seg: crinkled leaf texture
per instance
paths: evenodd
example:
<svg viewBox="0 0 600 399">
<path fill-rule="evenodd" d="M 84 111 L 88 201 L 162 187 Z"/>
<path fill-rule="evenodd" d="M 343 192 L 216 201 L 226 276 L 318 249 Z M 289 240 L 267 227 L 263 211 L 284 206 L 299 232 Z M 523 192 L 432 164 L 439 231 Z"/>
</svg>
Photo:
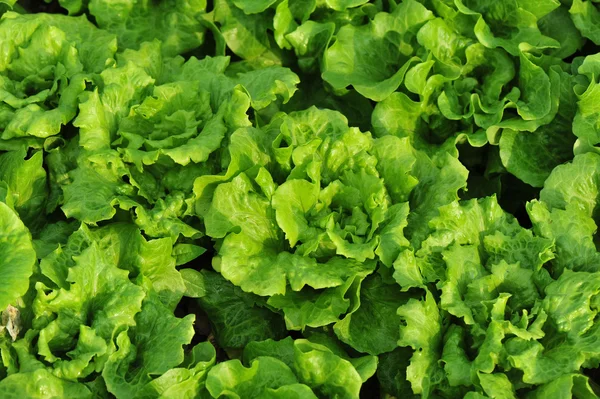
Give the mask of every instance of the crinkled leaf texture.
<svg viewBox="0 0 600 399">
<path fill-rule="evenodd" d="M 0 296 L 0 309 L 5 310 L 9 304 L 16 305 L 16 301 L 25 294 L 29 286 L 29 278 L 33 274 L 34 268 L 37 262 L 36 255 L 29 230 L 25 226 L 12 206 L 10 198 L 4 199 L 0 197 L 0 279 L 1 283 Z M 3 190 L 11 195 L 6 184 L 0 181 L 0 194 Z"/>
<path fill-rule="evenodd" d="M 600 174 L 600 57 L 593 46 L 600 43 L 599 0 L 433 0 L 429 1 L 303 0 L 65 0 L 38 2 L 0 1 L 0 398 L 180 399 L 229 398 L 392 398 L 597 398 L 600 355 L 600 257 L 598 250 Z"/>
</svg>

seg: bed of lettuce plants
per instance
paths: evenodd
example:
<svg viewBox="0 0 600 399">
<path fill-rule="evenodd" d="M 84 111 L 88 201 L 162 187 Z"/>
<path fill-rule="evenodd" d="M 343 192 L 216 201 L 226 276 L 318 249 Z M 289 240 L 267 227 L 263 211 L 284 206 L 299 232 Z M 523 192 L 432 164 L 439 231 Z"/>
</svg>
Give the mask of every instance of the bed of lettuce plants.
<svg viewBox="0 0 600 399">
<path fill-rule="evenodd" d="M 600 2 L 596 0 L 135 0 L 0 0 L 0 398 L 4 399 L 409 398 L 590 399 L 600 395 L 600 130 Z"/>
</svg>

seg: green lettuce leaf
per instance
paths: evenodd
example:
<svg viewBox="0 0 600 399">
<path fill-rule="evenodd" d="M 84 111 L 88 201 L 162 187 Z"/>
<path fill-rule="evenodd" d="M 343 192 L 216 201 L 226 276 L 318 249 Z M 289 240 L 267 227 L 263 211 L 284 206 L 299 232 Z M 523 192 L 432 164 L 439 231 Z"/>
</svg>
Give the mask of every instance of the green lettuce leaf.
<svg viewBox="0 0 600 399">
<path fill-rule="evenodd" d="M 407 303 L 398 308 L 397 313 L 403 322 L 400 328 L 400 335 L 397 346 L 410 346 L 414 351 L 406 371 L 406 379 L 410 382 L 413 392 L 428 397 L 433 390 L 433 386 L 439 381 L 441 369 L 438 363 L 439 357 L 439 350 L 441 343 L 441 319 L 439 310 L 431 293 L 427 292 L 425 300 L 410 299 Z"/>
<path fill-rule="evenodd" d="M 412 349 L 408 347 L 400 347 L 391 352 L 385 353 L 379 356 L 379 366 L 377 372 L 377 377 L 382 390 L 386 393 L 398 397 L 414 398 L 419 397 L 413 393 L 410 382 L 406 378 L 407 369 L 412 355 Z"/>
<path fill-rule="evenodd" d="M 415 1 L 403 1 L 391 14 L 385 13 L 379 13 L 368 25 L 357 27 L 350 25 L 343 26 L 336 35 L 334 44 L 324 52 L 323 79 L 333 86 L 337 91 L 351 85 L 360 93 L 366 97 L 376 101 L 381 101 L 395 91 L 401 83 L 408 68 L 415 59 L 411 58 L 412 52 L 409 39 L 412 33 L 428 20 L 432 18 L 432 13 L 419 3 Z"/>
<path fill-rule="evenodd" d="M 598 252 L 594 243 L 594 236 L 597 229 L 596 213 L 598 190 L 598 178 L 597 170 L 600 158 L 594 152 L 576 156 L 572 163 L 567 164 L 556 167 L 546 181 L 540 195 L 540 201 L 534 201 L 528 204 L 527 210 L 533 223 L 534 230 L 538 235 L 555 240 L 557 257 L 552 261 L 554 273 L 560 274 L 565 268 L 577 271 L 597 271 Z"/>
<path fill-rule="evenodd" d="M 598 21 L 600 21 L 600 12 L 595 4 L 595 2 L 586 0 L 573 0 L 571 7 L 569 10 L 570 15 L 573 22 L 577 28 L 581 33 L 581 35 L 591 40 L 597 45 L 600 41 L 600 32 L 598 29 Z"/>
<path fill-rule="evenodd" d="M 577 271 L 596 271 L 599 256 L 593 238 L 597 226 L 593 219 L 571 206 L 565 210 L 557 209 L 550 211 L 544 203 L 534 201 L 528 204 L 527 209 L 533 224 L 534 231 L 539 235 L 555 241 L 556 249 L 556 257 L 552 261 L 553 271 L 560 274 L 565 268 Z"/>
<path fill-rule="evenodd" d="M 292 340 L 291 337 L 281 341 L 275 341 L 271 340 L 251 343 L 244 350 L 243 359 L 246 364 L 262 359 L 273 358 L 277 359 L 292 371 L 300 383 L 304 384 L 311 388 L 317 396 L 348 398 L 358 397 L 362 381 L 368 379 L 370 375 L 363 379 L 351 361 L 345 359 L 337 354 L 328 347 L 305 339 Z M 376 358 L 368 356 L 363 359 L 370 363 L 376 364 Z"/>
<path fill-rule="evenodd" d="M 519 54 L 519 46 L 523 42 L 533 48 L 542 49 L 559 47 L 559 43 L 555 40 L 542 34 L 537 24 L 538 20 L 560 6 L 559 1 L 549 0 L 540 1 L 533 4 L 516 0 L 500 4 L 488 2 L 464 1 L 459 0 L 454 3 L 460 12 L 473 18 L 474 23 L 473 30 L 478 40 L 487 47 L 501 47 L 514 56 Z"/>
<path fill-rule="evenodd" d="M 2 233 L 0 240 L 0 276 L 2 283 L 2 288 L 0 291 L 0 308 L 3 311 L 11 304 L 15 305 L 18 298 L 27 292 L 29 285 L 29 278 L 33 273 L 37 260 L 30 233 L 12 207 L 12 200 L 7 204 L 3 198 L 0 202 L 0 230 Z M 0 190 L 4 184 L 6 191 L 10 193 L 5 184 L 0 182 Z"/>
<path fill-rule="evenodd" d="M 595 100 L 598 96 L 600 88 L 598 81 L 599 74 L 598 64 L 599 60 L 597 55 L 592 55 L 585 58 L 578 69 L 578 73 L 586 78 L 576 86 L 577 102 L 577 111 L 573 120 L 573 132 L 578 138 L 578 146 L 574 147 L 577 153 L 585 152 L 588 147 L 594 148 L 600 142 L 599 127 L 599 114 L 595 106 Z M 581 150 L 577 147 L 581 146 Z"/>
<path fill-rule="evenodd" d="M 107 260 L 121 269 L 128 270 L 130 279 L 147 291 L 152 291 L 159 297 L 162 303 L 170 308 L 174 308 L 182 298 L 185 288 L 182 276 L 175 268 L 176 264 L 176 251 L 170 238 L 146 240 L 136 226 L 130 223 L 114 223 L 101 228 L 90 229 L 83 225 L 68 238 L 68 240 L 42 259 L 40 263 L 41 271 L 57 286 L 65 289 L 69 287 L 67 280 L 69 269 L 75 266 L 74 257 L 80 256 L 89 246 L 96 245 Z"/>
<path fill-rule="evenodd" d="M 535 187 L 541 187 L 555 167 L 573 158 L 573 149 L 577 133 L 573 128 L 574 135 L 568 134 L 577 110 L 575 106 L 577 100 L 574 90 L 575 79 L 568 73 L 553 67 L 549 73 L 560 76 L 560 93 L 557 97 L 552 93 L 553 103 L 558 105 L 556 115 L 551 123 L 545 124 L 532 132 L 520 132 L 510 129 L 504 129 L 501 134 L 499 144 L 501 161 L 508 171 L 527 183 Z"/>
<path fill-rule="evenodd" d="M 127 277 L 128 272 L 118 269 L 114 261 L 103 254 L 97 244 L 93 243 L 74 258 L 74 266 L 68 269 L 66 280 L 68 288 L 50 290 L 39 281 L 36 285 L 37 295 L 34 306 L 36 317 L 34 323 L 40 331 L 38 341 L 39 354 L 64 372 L 66 378 L 74 378 L 73 373 L 88 375 L 97 367 L 93 362 L 98 362 L 101 366 L 105 360 L 104 355 L 109 355 L 113 340 L 124 328 L 135 325 L 134 317 L 141 310 L 141 303 L 145 295 L 143 289 L 130 282 Z M 80 364 L 79 352 L 89 353 L 89 348 L 80 348 L 81 345 L 87 345 L 83 339 L 81 329 L 89 328 L 90 340 L 95 346 L 101 345 L 89 358 L 90 364 Z M 61 354 L 70 352 L 69 358 L 63 358 Z M 129 299 L 125 302 L 121 301 L 124 296 Z"/>
<path fill-rule="evenodd" d="M 185 360 L 183 346 L 189 344 L 194 333 L 193 324 L 195 318 L 192 314 L 181 319 L 176 317 L 154 296 L 150 295 L 144 300 L 141 311 L 135 318 L 135 328 L 120 332 L 116 339 L 117 350 L 110 355 L 102 371 L 102 375 L 110 392 L 117 396 L 137 397 L 138 391 L 160 387 L 161 381 L 153 380 L 153 376 L 161 376 L 166 380 L 165 373 L 173 372 Z M 203 373 L 207 365 L 203 365 L 199 371 L 191 371 L 195 374 Z M 214 362 L 214 355 L 208 359 L 203 362 Z M 148 383 L 152 386 L 144 388 Z"/>
<path fill-rule="evenodd" d="M 545 395 L 552 395 L 560 399 L 565 398 L 565 399 L 573 397 L 572 394 L 582 398 L 593 398 L 597 396 L 592 387 L 588 378 L 579 374 L 572 374 L 560 377 L 553 381 L 543 385 L 528 394 L 527 398 L 542 398 L 547 396 Z"/>
<path fill-rule="evenodd" d="M 223 348 L 242 348 L 251 342 L 269 339 L 282 339 L 285 335 L 285 328 L 281 316 L 263 307 L 260 298 L 242 291 L 216 273 L 203 270 L 199 273 L 196 284 L 203 286 L 203 293 L 198 299 L 200 306 L 207 314 L 214 329 L 214 333 L 219 346 Z"/>
<path fill-rule="evenodd" d="M 68 399 L 91 398 L 93 397 L 89 389 L 83 384 L 62 379 L 55 376 L 44 368 L 33 371 L 14 374 L 0 381 L 0 393 L 4 397 L 12 399 L 17 398 L 26 397 L 34 399 L 39 399 L 51 397 L 58 397 Z"/>
<path fill-rule="evenodd" d="M 37 141 L 36 147 L 40 147 L 42 139 L 59 134 L 62 126 L 70 122 L 76 116 L 79 94 L 85 90 L 86 73 L 99 72 L 114 63 L 113 57 L 116 50 L 116 41 L 114 36 L 98 29 L 83 17 L 77 18 L 49 14 L 35 15 L 24 15 L 8 12 L 2 16 L 0 23 L 0 36 L 7 46 L 6 50 L 0 62 L 0 100 L 2 104 L 1 140 L 34 139 L 25 143 L 29 146 Z"/>
<path fill-rule="evenodd" d="M 357 310 L 348 314 L 340 321 L 334 325 L 334 330 L 339 339 L 359 351 L 373 355 L 377 355 L 394 350 L 397 346 L 399 338 L 398 329 L 402 318 L 397 314 L 397 309 L 411 298 L 410 294 L 400 292 L 395 284 L 387 284 L 379 274 L 373 274 L 365 279 L 360 289 L 360 303 L 355 306 Z"/>
<path fill-rule="evenodd" d="M 245 368 L 239 360 L 231 360 L 215 366 L 208 374 L 206 385 L 208 390 L 214 398 L 226 395 L 233 397 L 258 397 L 281 398 L 290 397 L 307 398 L 317 398 L 308 386 L 297 383 L 298 379 L 286 364 L 279 360 L 271 357 L 259 357 L 252 360 L 249 368 Z"/>
<path fill-rule="evenodd" d="M 206 390 L 205 385 L 207 373 L 215 363 L 216 357 L 215 348 L 208 342 L 203 342 L 193 347 L 191 352 L 187 354 L 183 362 L 179 367 L 171 369 L 160 376 L 154 379 L 138 391 L 135 398 L 157 397 L 173 399 L 183 397 L 193 397 L 199 394 L 206 396 Z"/>
<path fill-rule="evenodd" d="M 358 306 L 358 293 L 362 280 L 375 268 L 373 263 L 362 265 L 338 259 L 334 259 L 323 266 L 330 268 L 330 273 L 342 273 L 342 268 L 347 267 L 351 270 L 344 271 L 349 276 L 343 284 L 332 288 L 316 289 L 306 288 L 298 292 L 294 291 L 285 292 L 285 295 L 277 294 L 268 299 L 267 304 L 277 309 L 281 309 L 285 316 L 286 327 L 291 330 L 299 330 L 308 327 L 321 327 L 339 321 L 343 314 Z"/>
<path fill-rule="evenodd" d="M 40 151 L 35 153 L 26 160 L 26 151 L 23 149 L 19 151 L 12 151 L 0 155 L 0 180 L 6 182 L 14 198 L 13 200 L 14 208 L 18 213 L 22 221 L 32 230 L 34 230 L 43 224 L 45 209 L 45 204 L 47 196 L 47 178 L 46 173 L 42 166 L 43 160 L 43 153 Z"/>
<path fill-rule="evenodd" d="M 247 14 L 240 8 L 238 8 L 238 4 L 242 6 L 249 4 L 255 6 L 255 2 L 250 2 L 227 0 L 217 0 L 214 5 L 214 20 L 220 25 L 220 29 L 229 49 L 235 54 L 244 59 L 264 66 L 281 64 L 279 48 L 273 43 L 271 43 L 267 30 L 271 28 L 274 11 L 270 10 L 260 14 Z"/>
<path fill-rule="evenodd" d="M 117 3 L 105 0 L 91 0 L 88 5 L 90 14 L 94 17 L 99 27 L 116 35 L 120 47 L 137 49 L 142 42 L 158 39 L 163 43 L 162 51 L 165 55 L 172 56 L 188 52 L 200 46 L 204 40 L 204 26 L 201 21 L 206 8 L 206 0 L 169 1 L 157 3 L 150 3 L 134 0 L 129 0 Z M 72 13 L 80 10 L 72 7 L 68 10 Z"/>
</svg>

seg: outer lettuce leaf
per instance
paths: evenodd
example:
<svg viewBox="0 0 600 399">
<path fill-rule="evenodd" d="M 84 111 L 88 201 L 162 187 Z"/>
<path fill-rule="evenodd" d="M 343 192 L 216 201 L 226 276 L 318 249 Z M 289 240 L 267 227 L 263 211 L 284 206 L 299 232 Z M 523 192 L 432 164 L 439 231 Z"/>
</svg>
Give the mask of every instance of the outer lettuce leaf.
<svg viewBox="0 0 600 399">
<path fill-rule="evenodd" d="M 315 0 L 310 0 L 299 2 L 292 2 L 291 7 L 288 0 L 284 0 L 277 5 L 273 19 L 274 36 L 278 46 L 281 48 L 290 49 L 291 45 L 286 35 L 293 31 L 297 31 L 298 25 L 306 22 L 309 17 L 315 10 L 317 3 Z M 305 39 L 300 39 L 306 42 L 310 41 L 309 36 Z M 332 29 L 336 27 L 333 25 Z"/>
<path fill-rule="evenodd" d="M 68 399 L 91 398 L 93 397 L 89 389 L 83 384 L 62 379 L 55 376 L 48 371 L 42 368 L 34 371 L 14 374 L 0 381 L 0 393 L 4 397 L 12 399 L 25 397 L 35 399 L 41 399 L 51 397 L 58 397 Z"/>
<path fill-rule="evenodd" d="M 508 171 L 527 183 L 535 187 L 540 187 L 555 167 L 571 159 L 573 155 L 572 149 L 576 136 L 566 133 L 571 131 L 571 127 L 576 110 L 575 105 L 577 101 L 574 90 L 575 78 L 568 73 L 553 67 L 549 73 L 560 75 L 560 95 L 552 94 L 553 104 L 558 104 L 556 115 L 551 123 L 541 126 L 533 132 L 520 132 L 510 129 L 504 129 L 499 141 L 500 155 L 503 164 Z"/>
<path fill-rule="evenodd" d="M 438 364 L 439 356 L 439 348 L 441 344 L 441 319 L 439 310 L 431 293 L 427 291 L 425 300 L 410 299 L 406 304 L 399 307 L 397 311 L 404 323 L 400 328 L 400 337 L 398 341 L 398 346 L 409 346 L 415 351 L 410 360 L 410 364 L 406 370 L 406 378 L 411 384 L 412 389 L 415 394 L 420 394 L 425 397 L 429 397 L 435 384 L 439 382 L 441 369 Z"/>
<path fill-rule="evenodd" d="M 492 373 L 494 374 L 479 373 L 478 376 L 484 392 L 490 397 L 497 397 L 501 395 L 507 398 L 517 398 L 515 390 L 512 384 L 506 375 L 502 373 Z"/>
<path fill-rule="evenodd" d="M 554 271 L 559 274 L 566 268 L 577 271 L 587 271 L 594 272 L 598 270 L 597 265 L 598 254 L 594 240 L 594 236 L 597 229 L 596 216 L 596 205 L 598 193 L 598 176 L 599 156 L 593 153 L 589 153 L 576 156 L 572 163 L 567 164 L 556 167 L 546 182 L 540 194 L 540 202 L 535 201 L 528 204 L 527 209 L 533 223 L 535 232 L 539 235 L 555 240 L 557 257 L 552 262 Z"/>
<path fill-rule="evenodd" d="M 45 212 L 46 199 L 48 194 L 46 172 L 43 168 L 43 151 L 35 152 L 29 159 L 25 159 L 27 154 L 24 148 L 20 150 L 8 152 L 0 155 L 0 180 L 6 182 L 13 197 L 13 204 L 20 217 L 31 230 L 43 224 L 43 216 Z"/>
<path fill-rule="evenodd" d="M 593 273 L 581 272 L 573 272 L 569 270 L 565 270 L 561 276 L 556 282 L 549 285 L 546 289 L 545 307 L 548 314 L 554 321 L 556 325 L 557 332 L 564 333 L 570 338 L 577 338 L 589 330 L 593 326 L 598 311 L 593 308 L 593 297 L 600 292 L 600 276 Z M 577 292 L 573 289 L 577 286 Z"/>
<path fill-rule="evenodd" d="M 402 318 L 396 314 L 398 307 L 405 304 L 411 295 L 400 292 L 395 284 L 386 284 L 378 273 L 366 278 L 361 287 L 360 296 L 360 302 L 356 307 L 355 311 L 346 315 L 342 320 L 334 325 L 334 331 L 341 340 L 360 352 L 376 355 L 394 350 L 398 344 L 398 327 Z"/>
<path fill-rule="evenodd" d="M 40 259 L 44 258 L 59 247 L 57 246 L 66 244 L 69 237 L 76 229 L 78 224 L 73 222 L 71 224 L 60 220 L 60 222 L 48 224 L 40 231 L 37 238 L 33 242 L 37 257 Z"/>
<path fill-rule="evenodd" d="M 488 256 L 488 264 L 496 264 L 503 260 L 509 263 L 519 263 L 523 267 L 535 271 L 539 271 L 543 269 L 548 261 L 552 260 L 555 256 L 556 249 L 553 241 L 545 238 L 533 235 L 531 231 L 523 229 L 510 236 L 498 231 L 495 234 L 484 237 L 483 243 Z"/>
<path fill-rule="evenodd" d="M 179 271 L 175 268 L 176 264 L 175 254 L 171 253 L 176 251 L 170 238 L 165 238 L 150 240 L 147 241 L 141 234 L 136 227 L 130 240 L 127 245 L 120 248 L 123 252 L 129 250 L 133 247 L 137 247 L 137 255 L 130 261 L 127 259 L 121 259 L 121 267 L 131 270 L 137 284 L 142 287 L 148 292 L 154 292 L 157 296 L 163 305 L 170 309 L 175 309 L 182 297 L 185 289 L 184 281 Z"/>
<path fill-rule="evenodd" d="M 487 47 L 501 47 L 514 56 L 519 55 L 519 45 L 525 43 L 534 48 L 542 49 L 559 47 L 559 43 L 553 39 L 542 34 L 537 25 L 538 20 L 560 6 L 559 1 L 547 0 L 537 2 L 533 5 L 523 1 L 511 1 L 500 4 L 487 2 L 465 1 L 458 0 L 455 3 L 459 11 L 464 14 L 473 17 L 475 22 L 473 30 L 478 40 Z"/>
<path fill-rule="evenodd" d="M 362 377 L 354 365 L 360 359 L 360 363 L 366 363 L 376 366 L 376 358 L 371 356 L 350 360 L 345 358 L 347 355 L 340 353 L 324 345 L 315 343 L 305 339 L 292 340 L 291 337 L 281 341 L 273 341 L 253 342 L 244 349 L 243 359 L 246 364 L 266 358 L 276 358 L 292 370 L 299 382 L 311 388 L 318 397 L 325 396 L 329 397 L 352 398 L 358 396 L 362 382 L 369 378 L 372 372 Z"/>
<path fill-rule="evenodd" d="M 259 357 L 252 360 L 249 368 L 245 368 L 239 360 L 231 360 L 215 366 L 209 373 L 207 380 L 207 388 L 213 397 L 219 397 L 225 395 L 233 397 L 259 397 L 282 398 L 288 397 L 309 398 L 317 398 L 308 386 L 300 384 L 291 370 L 281 361 L 271 357 Z"/>
<path fill-rule="evenodd" d="M 271 267 L 276 264 L 277 253 L 281 245 L 281 236 L 275 226 L 274 218 L 269 217 L 269 202 L 252 188 L 252 182 L 245 174 L 241 174 L 230 183 L 222 184 L 217 187 L 206 222 L 208 235 L 214 237 L 225 237 L 219 251 L 220 257 L 213 261 L 214 266 L 224 277 L 248 292 L 265 295 L 285 292 L 286 280 L 286 274 Z M 242 216 L 246 223 L 243 230 L 238 233 L 227 234 L 235 228 L 239 228 L 238 216 Z M 240 265 L 247 265 L 243 269 Z"/>
<path fill-rule="evenodd" d="M 275 308 L 282 310 L 285 315 L 286 327 L 291 330 L 299 330 L 308 327 L 321 327 L 339 321 L 343 314 L 354 309 L 358 306 L 358 293 L 362 280 L 374 269 L 374 264 L 361 265 L 354 263 L 349 263 L 351 270 L 346 272 L 351 275 L 344 283 L 336 287 L 317 290 L 307 288 L 299 292 L 289 291 L 285 295 L 277 294 L 268 299 L 267 304 Z M 334 262 L 330 261 L 324 265 L 331 268 L 330 272 L 340 272 L 345 262 Z"/>
<path fill-rule="evenodd" d="M 418 183 L 418 179 L 414 177 L 411 173 L 417 161 L 416 155 L 412 148 L 410 142 L 407 138 L 399 139 L 393 136 L 384 136 L 374 142 L 374 154 L 378 160 L 376 167 L 381 176 L 384 180 L 390 196 L 393 202 L 404 202 L 409 199 L 411 192 Z"/>
<path fill-rule="evenodd" d="M 581 35 L 591 40 L 596 44 L 600 43 L 600 33 L 598 30 L 598 23 L 600 20 L 600 13 L 595 2 L 586 0 L 573 0 L 571 7 L 569 10 L 570 15 L 573 22 L 577 28 L 581 33 Z"/>
<path fill-rule="evenodd" d="M 441 360 L 449 385 L 454 387 L 461 386 L 470 387 L 474 384 L 471 379 L 471 362 L 466 353 L 465 336 L 465 329 L 457 325 L 450 325 L 444 335 L 444 343 Z"/>
<path fill-rule="evenodd" d="M 447 268 L 446 275 L 446 280 L 441 287 L 442 293 L 440 306 L 456 317 L 462 317 L 466 324 L 474 324 L 473 311 L 463 299 L 467 292 L 469 284 L 485 275 L 484 269 L 481 265 L 481 261 L 476 246 L 468 245 L 464 246 L 452 246 L 442 253 Z"/>
<path fill-rule="evenodd" d="M 185 53 L 198 47 L 204 42 L 204 26 L 201 21 L 206 8 L 206 0 L 169 1 L 157 3 L 134 0 L 129 0 L 117 3 L 104 0 L 91 0 L 88 5 L 90 14 L 94 16 L 99 27 L 116 35 L 120 47 L 137 49 L 142 42 L 158 39 L 163 42 L 162 51 L 164 55 L 172 56 Z M 77 13 L 80 9 L 68 8 L 71 13 Z"/>
<path fill-rule="evenodd" d="M 421 119 L 421 104 L 410 99 L 405 93 L 400 92 L 396 92 L 377 104 L 371 117 L 371 123 L 374 134 L 378 137 L 389 135 L 400 137 L 410 137 L 412 144 L 421 139 L 421 134 L 424 130 L 425 121 Z"/>
<path fill-rule="evenodd" d="M 428 224 L 431 219 L 438 215 L 438 208 L 448 204 L 458 199 L 458 191 L 465 187 L 468 173 L 467 169 L 450 153 L 442 149 L 430 156 L 421 151 L 416 152 L 416 161 L 412 174 L 418 182 L 411 194 L 410 201 L 412 211 L 409 215 L 408 220 L 407 235 L 415 247 L 419 248 L 419 242 L 425 238 L 428 230 Z"/>
<path fill-rule="evenodd" d="M 545 384 L 536 389 L 527 396 L 527 398 L 542 398 L 547 396 L 545 395 L 552 395 L 560 399 L 565 398 L 565 399 L 573 397 L 573 395 L 583 398 L 593 398 L 597 396 L 592 387 L 588 378 L 579 374 L 571 374 L 559 378 L 547 384 Z"/>
<path fill-rule="evenodd" d="M 267 30 L 271 27 L 273 15 L 272 10 L 268 10 L 264 13 L 260 14 L 247 14 L 237 6 L 251 3 L 247 2 L 228 0 L 217 0 L 214 6 L 214 16 L 215 22 L 219 23 L 221 31 L 229 49 L 235 54 L 244 59 L 249 60 L 257 64 L 266 66 L 277 64 L 281 64 L 280 55 L 280 51 L 274 43 L 271 43 Z"/>
<path fill-rule="evenodd" d="M 598 180 L 598 170 L 600 167 L 600 156 L 590 153 L 575 157 L 572 163 L 567 164 L 557 167 L 546 181 L 543 189 L 540 194 L 540 200 L 544 202 L 551 208 L 564 209 L 572 207 L 591 217 L 596 215 L 595 211 L 599 187 Z"/>
<path fill-rule="evenodd" d="M 56 287 L 68 289 L 67 277 L 69 269 L 75 266 L 76 262 L 74 257 L 79 255 L 93 243 L 93 238 L 89 230 L 85 226 L 81 226 L 78 230 L 72 231 L 70 235 L 62 242 L 58 243 L 53 250 L 49 251 L 47 255 L 41 258 L 40 265 L 40 270 Z"/>
<path fill-rule="evenodd" d="M 63 187 L 64 201 L 62 209 L 67 217 L 73 217 L 88 223 L 95 223 L 99 221 L 111 219 L 116 213 L 115 206 L 122 202 L 126 209 L 138 204 L 128 199 L 127 194 L 134 196 L 134 189 L 123 181 L 122 177 L 128 175 L 128 171 L 116 152 L 111 151 L 92 155 L 85 158 L 80 158 L 80 166 L 70 173 L 71 182 Z"/>
<path fill-rule="evenodd" d="M 269 339 L 281 339 L 286 334 L 282 318 L 277 314 L 265 308 L 261 307 L 262 303 L 258 297 L 244 292 L 214 272 L 201 271 L 195 284 L 204 287 L 203 292 L 198 301 L 202 309 L 207 313 L 212 324 L 217 341 L 220 347 L 229 349 L 242 348 L 251 342 Z"/>
<path fill-rule="evenodd" d="M 548 36 L 560 42 L 560 48 L 553 51 L 551 55 L 563 59 L 571 55 L 580 49 L 584 44 L 585 40 L 581 33 L 572 20 L 571 16 L 567 7 L 561 6 L 538 20 L 538 25 L 543 35 Z M 556 26 L 561 26 L 561 29 L 552 29 Z"/>
<path fill-rule="evenodd" d="M 157 397 L 173 399 L 184 397 L 206 396 L 205 382 L 207 373 L 214 364 L 216 356 L 215 349 L 210 342 L 204 342 L 195 346 L 186 357 L 180 367 L 171 369 L 159 377 L 153 380 L 142 388 L 136 397 Z"/>
<path fill-rule="evenodd" d="M 415 1 L 403 1 L 391 14 L 385 13 L 379 13 L 369 25 L 358 27 L 348 25 L 341 28 L 337 34 L 335 42 L 324 54 L 323 78 L 337 90 L 343 89 L 351 85 L 360 93 L 366 97 L 376 101 L 381 101 L 395 91 L 401 83 L 407 70 L 414 59 L 411 59 L 410 37 L 412 32 L 416 31 L 423 23 L 432 18 L 432 13 L 419 3 Z M 385 54 L 385 60 L 380 58 Z"/>
<path fill-rule="evenodd" d="M 408 347 L 399 347 L 393 351 L 380 355 L 379 360 L 379 366 L 377 372 L 377 377 L 382 390 L 386 393 L 398 397 L 415 398 L 419 397 L 413 393 L 410 382 L 406 379 L 407 368 L 409 364 L 412 353 L 412 349 Z"/>
<path fill-rule="evenodd" d="M 368 381 L 375 373 L 377 366 L 377 357 L 370 355 L 358 355 L 359 357 L 333 335 L 325 332 L 313 331 L 305 333 L 308 338 L 313 344 L 322 345 L 341 358 L 347 360 L 353 365 L 360 376 L 363 383 Z"/>
<path fill-rule="evenodd" d="M 573 132 L 578 138 L 578 144 L 575 148 L 577 153 L 586 152 L 587 149 L 595 150 L 595 146 L 600 142 L 599 125 L 599 113 L 595 106 L 600 87 L 598 80 L 600 73 L 599 63 L 600 61 L 598 55 L 590 55 L 584 59 L 578 69 L 578 73 L 586 78 L 579 81 L 579 85 L 575 88 L 578 99 L 577 106 L 577 112 L 573 120 Z"/>
<path fill-rule="evenodd" d="M 287 103 L 296 91 L 296 85 L 301 82 L 298 77 L 287 68 L 273 66 L 273 67 L 250 71 L 238 74 L 235 80 L 247 90 L 252 100 L 252 107 L 257 110 L 263 109 L 280 98 L 283 103 Z"/>
<path fill-rule="evenodd" d="M 0 231 L 2 231 L 2 235 L 0 239 L 0 278 L 2 282 L 2 288 L 0 291 L 0 308 L 3 311 L 11 304 L 15 305 L 18 298 L 25 294 L 29 286 L 29 278 L 33 273 L 36 262 L 36 255 L 33 246 L 30 233 L 12 207 L 12 201 L 4 202 L 6 199 L 0 198 Z M 0 182 L 0 192 L 3 188 L 10 193 L 4 183 Z"/>
<path fill-rule="evenodd" d="M 285 35 L 285 38 L 293 48 L 295 53 L 298 58 L 298 64 L 303 71 L 311 72 L 319 67 L 321 61 L 324 53 L 330 42 L 336 27 L 334 23 L 326 22 L 321 23 L 309 20 L 300 25 L 292 32 Z"/>
<path fill-rule="evenodd" d="M 545 204 L 534 201 L 528 204 L 527 210 L 534 225 L 534 230 L 538 235 L 555 240 L 557 257 L 552 261 L 554 271 L 560 273 L 565 268 L 577 271 L 596 271 L 599 257 L 593 238 L 597 226 L 593 219 L 570 206 L 566 210 L 556 209 L 549 211 Z"/>
<path fill-rule="evenodd" d="M 194 333 L 193 326 L 195 316 L 189 315 L 182 319 L 176 318 L 155 296 L 151 295 L 144 300 L 141 312 L 135 317 L 135 327 L 127 331 L 122 331 L 116 338 L 117 350 L 109 357 L 103 370 L 102 375 L 110 392 L 117 396 L 137 397 L 138 393 L 142 397 L 145 390 L 152 390 L 161 386 L 161 381 L 153 380 L 153 376 L 162 376 L 163 380 L 167 378 L 164 373 L 174 373 L 177 366 L 181 365 L 184 360 L 184 352 L 182 346 L 189 344 Z M 190 378 L 201 378 L 206 366 L 202 366 L 200 370 L 194 371 Z M 209 358 L 203 361 L 209 363 L 215 360 Z"/>
</svg>

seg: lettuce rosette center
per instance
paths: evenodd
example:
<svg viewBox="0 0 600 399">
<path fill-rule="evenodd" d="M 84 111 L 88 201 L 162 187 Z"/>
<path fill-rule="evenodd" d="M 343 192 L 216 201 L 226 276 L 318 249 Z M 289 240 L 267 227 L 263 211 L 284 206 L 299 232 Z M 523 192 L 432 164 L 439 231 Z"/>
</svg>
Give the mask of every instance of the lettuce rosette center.
<svg viewBox="0 0 600 399">
<path fill-rule="evenodd" d="M 67 124 L 76 116 L 78 95 L 85 90 L 85 79 L 89 79 L 90 74 L 98 72 L 111 63 L 116 49 L 116 42 L 113 36 L 96 28 L 84 18 L 70 19 L 63 16 L 46 14 L 42 17 L 18 14 L 9 12 L 3 15 L 0 24 L 0 36 L 5 44 L 0 63 L 0 108 L 3 116 L 0 127 L 5 145 L 20 143 L 40 147 L 40 140 L 59 134 L 62 126 Z M 94 51 L 86 39 L 93 39 L 98 47 Z"/>
</svg>

